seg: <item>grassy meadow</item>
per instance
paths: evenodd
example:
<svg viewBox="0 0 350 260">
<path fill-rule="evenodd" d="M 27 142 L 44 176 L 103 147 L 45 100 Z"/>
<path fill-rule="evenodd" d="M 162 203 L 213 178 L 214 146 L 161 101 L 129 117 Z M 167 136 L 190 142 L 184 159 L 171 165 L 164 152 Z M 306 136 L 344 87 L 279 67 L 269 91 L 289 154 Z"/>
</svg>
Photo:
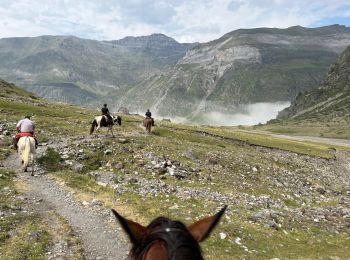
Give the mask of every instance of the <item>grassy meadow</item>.
<svg viewBox="0 0 350 260">
<path fill-rule="evenodd" d="M 150 135 L 146 135 L 142 129 L 140 116 L 122 115 L 123 126 L 114 128 L 116 137 L 105 137 L 103 128 L 98 138 L 90 138 L 88 134 L 91 121 L 99 112 L 59 103 L 53 103 L 25 95 L 19 100 L 10 100 L 7 94 L 0 99 L 1 121 L 13 126 L 25 115 L 30 114 L 36 123 L 39 142 L 49 142 L 56 139 L 66 138 L 72 149 L 81 149 L 88 158 L 81 161 L 85 169 L 79 173 L 61 165 L 58 150 L 47 157 L 39 157 L 40 164 L 49 169 L 48 173 L 69 191 L 74 191 L 78 201 L 97 199 L 107 208 L 114 208 L 127 217 L 146 225 L 156 216 L 163 215 L 189 224 L 205 216 L 215 213 L 227 203 L 229 207 L 219 226 L 215 229 L 210 238 L 202 244 L 205 259 L 350 259 L 350 241 L 345 227 L 333 228 L 333 222 L 322 221 L 317 222 L 301 213 L 313 209 L 321 209 L 339 205 L 339 194 L 344 194 L 345 190 L 340 181 L 331 183 L 317 175 L 317 167 L 327 168 L 328 162 L 334 161 L 334 148 L 341 151 L 345 148 L 311 142 L 303 142 L 281 139 L 239 128 L 179 125 L 167 122 L 157 122 Z M 35 214 L 15 214 L 0 219 L 0 257 L 6 259 L 42 259 L 49 244 L 54 239 L 43 217 Z M 1 188 L 0 211 L 5 210 L 11 205 L 21 205 L 13 198 L 22 191 L 17 188 L 13 172 L 1 170 L 0 184 Z M 164 158 L 190 170 L 190 174 L 181 179 L 159 173 L 158 169 L 150 167 L 153 158 Z M 98 170 L 101 175 L 112 172 L 115 176 L 116 188 L 101 186 L 90 173 Z M 1 142 L 0 159 L 4 160 L 10 153 L 10 136 L 4 136 Z M 277 215 L 268 220 L 253 221 L 251 216 L 266 209 Z M 310 183 L 310 187 L 328 187 L 322 198 L 316 189 L 305 191 L 301 183 Z M 41 232 L 34 244 L 31 240 L 33 232 Z M 118 169 L 107 165 L 122 162 L 122 167 Z M 103 148 L 92 149 L 90 144 L 103 144 Z M 104 154 L 105 149 L 111 149 L 111 154 Z M 76 143 L 76 139 L 88 141 Z M 266 130 L 278 132 L 277 128 L 271 129 Z M 128 141 L 120 143 L 120 138 Z"/>
</svg>

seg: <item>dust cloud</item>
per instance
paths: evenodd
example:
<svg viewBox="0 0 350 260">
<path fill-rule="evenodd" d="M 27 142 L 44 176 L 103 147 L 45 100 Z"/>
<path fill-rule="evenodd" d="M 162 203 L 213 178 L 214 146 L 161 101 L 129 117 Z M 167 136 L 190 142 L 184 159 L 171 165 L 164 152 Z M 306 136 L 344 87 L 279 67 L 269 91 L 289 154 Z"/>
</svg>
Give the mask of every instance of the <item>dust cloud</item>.
<svg viewBox="0 0 350 260">
<path fill-rule="evenodd" d="M 257 103 L 238 106 L 237 110 L 231 113 L 226 113 L 218 112 L 214 111 L 206 113 L 202 113 L 193 120 L 186 119 L 186 123 L 190 123 L 210 125 L 221 126 L 251 125 L 255 125 L 261 123 L 265 123 L 269 120 L 276 118 L 278 112 L 289 106 L 290 106 L 290 102 L 279 102 L 269 103 Z M 184 120 L 175 120 L 176 121 L 180 121 L 184 122 Z"/>
</svg>

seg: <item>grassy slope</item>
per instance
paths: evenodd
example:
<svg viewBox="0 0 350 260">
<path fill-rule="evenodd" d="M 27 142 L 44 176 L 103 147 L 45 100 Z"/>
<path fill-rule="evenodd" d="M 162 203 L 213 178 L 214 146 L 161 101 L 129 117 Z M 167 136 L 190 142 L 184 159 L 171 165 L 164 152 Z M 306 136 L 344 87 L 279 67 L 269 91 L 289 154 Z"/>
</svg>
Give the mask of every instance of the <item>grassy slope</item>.
<svg viewBox="0 0 350 260">
<path fill-rule="evenodd" d="M 5 212 L 5 215 L 0 218 L 0 259 L 44 259 L 45 249 L 49 245 L 50 237 L 48 227 L 43 222 L 38 215 L 24 212 L 20 210 L 23 201 L 16 198 L 16 195 L 19 195 L 15 188 L 14 177 L 14 173 L 0 168 L 0 212 Z"/>
<path fill-rule="evenodd" d="M 199 136 L 177 128 L 169 129 L 168 125 L 164 127 L 157 127 L 150 137 L 134 137 L 130 139 L 130 143 L 119 148 L 115 147 L 115 155 L 101 158 L 105 163 L 111 160 L 125 162 L 125 171 L 116 173 L 121 179 L 133 173 L 151 180 L 158 178 L 143 170 L 137 163 L 132 163 L 129 156 L 122 153 L 123 148 L 132 149 L 135 155 L 130 158 L 137 158 L 140 152 L 153 152 L 159 155 L 165 154 L 171 158 L 201 169 L 201 181 L 195 180 L 178 181 L 171 179 L 164 180 L 166 184 L 184 188 L 209 189 L 213 191 L 217 191 L 228 196 L 239 197 L 243 192 L 253 196 L 270 196 L 284 201 L 295 207 L 300 207 L 299 203 L 285 198 L 286 191 L 282 189 L 275 189 L 265 177 L 270 176 L 279 177 L 262 165 L 273 165 L 273 158 L 264 155 L 248 147 L 244 147 L 224 141 L 220 141 L 212 137 Z M 338 235 L 330 234 L 321 227 L 308 223 L 297 222 L 283 223 L 283 229 L 274 230 L 263 225 L 251 223 L 249 217 L 252 211 L 247 208 L 239 202 L 235 205 L 230 205 L 230 212 L 224 220 L 222 225 L 215 230 L 211 238 L 202 245 L 207 259 L 227 259 L 238 258 L 265 259 L 269 257 L 293 258 L 298 257 L 318 258 L 325 254 L 341 257 L 348 257 L 347 235 L 342 233 Z M 63 181 L 72 189 L 80 190 L 82 198 L 97 198 L 105 202 L 106 206 L 116 208 L 133 219 L 146 224 L 153 218 L 161 214 L 184 221 L 189 224 L 194 220 L 217 211 L 221 204 L 210 199 L 191 196 L 180 198 L 171 194 L 160 193 L 156 194 L 140 195 L 134 192 L 124 192 L 116 195 L 113 190 L 96 185 L 94 178 L 64 170 L 54 175 L 58 180 Z M 215 167 L 208 166 L 205 162 L 209 153 L 225 155 Z M 181 155 L 186 149 L 191 149 L 199 159 L 195 162 Z M 251 176 L 246 179 L 241 176 L 249 176 L 250 168 L 253 164 L 263 171 L 256 176 Z M 246 253 L 244 247 L 233 242 L 238 237 L 242 238 L 243 244 L 252 252 Z M 298 165 L 287 166 L 283 162 L 279 162 L 277 167 L 288 169 L 297 169 Z M 222 241 L 219 237 L 219 232 L 225 232 L 230 238 Z M 140 188 L 140 183 L 128 183 L 132 190 Z M 242 158 L 241 164 L 237 163 L 236 158 Z M 307 178 L 309 172 L 300 173 Z M 210 176 L 211 181 L 202 181 Z M 243 187 L 237 184 L 244 182 Z M 101 171 L 108 170 L 102 167 Z M 180 207 L 174 208 L 174 204 Z M 282 231 L 285 227 L 287 232 Z M 305 249 L 305 244 L 309 245 Z"/>
<path fill-rule="evenodd" d="M 56 235 L 43 216 L 19 210 L 24 202 L 16 197 L 22 194 L 16 187 L 16 183 L 14 179 L 15 173 L 0 168 L 0 212 L 5 212 L 5 216 L 0 217 L 0 259 L 44 259 L 47 248 L 51 245 L 54 236 Z M 78 113 L 86 113 L 83 110 L 63 104 L 58 104 L 48 103 L 38 98 L 31 93 L 25 91 L 3 81 L 0 81 L 0 107 L 1 113 L 0 122 L 5 123 L 14 123 L 25 115 L 30 114 L 39 126 L 38 136 L 41 142 L 45 141 L 60 133 L 65 134 L 71 133 L 76 134 L 82 131 L 85 127 L 79 129 L 79 124 L 75 120 L 79 119 Z M 12 151 L 9 147 L 11 143 L 11 136 L 3 136 L 0 140 L 0 161 L 6 158 Z M 68 227 L 62 227 L 68 230 Z"/>
<path fill-rule="evenodd" d="M 236 203 L 232 204 L 223 222 L 214 232 L 211 238 L 202 245 L 207 259 L 258 258 L 263 259 L 275 257 L 286 258 L 321 258 L 325 255 L 343 258 L 349 258 L 348 236 L 344 233 L 336 234 L 327 232 L 322 225 L 283 219 L 282 229 L 274 230 L 262 224 L 249 222 L 249 217 L 253 211 L 259 210 L 255 206 L 251 209 L 243 203 L 242 196 L 268 196 L 283 201 L 292 207 L 303 208 L 289 191 L 272 185 L 271 178 L 279 178 L 282 172 L 297 171 L 301 178 L 310 178 L 308 171 L 297 164 L 283 159 L 276 161 L 274 154 L 263 150 L 255 149 L 248 144 L 261 145 L 294 152 L 284 157 L 293 158 L 295 152 L 330 158 L 329 146 L 319 144 L 295 142 L 222 128 L 209 128 L 167 124 L 155 128 L 151 136 L 146 136 L 139 130 L 139 117 L 123 116 L 124 123 L 117 135 L 128 137 L 129 143 L 122 145 L 109 138 L 101 141 L 113 148 L 114 152 L 111 156 L 100 155 L 96 156 L 102 171 L 107 170 L 104 166 L 107 161 L 122 161 L 125 166 L 124 171 L 116 171 L 117 176 L 122 178 L 135 174 L 149 180 L 157 180 L 158 176 L 150 174 L 140 166 L 146 160 L 141 156 L 150 151 L 159 156 L 163 155 L 200 170 L 199 178 L 179 181 L 173 178 L 167 178 L 163 181 L 169 186 L 210 190 L 235 198 Z M 95 179 L 85 174 L 77 174 L 67 170 L 51 173 L 57 179 L 64 180 L 67 188 L 74 189 L 81 198 L 98 198 L 108 207 L 114 207 L 133 219 L 146 224 L 153 218 L 161 214 L 184 221 L 189 224 L 194 219 L 216 212 L 222 205 L 210 198 L 199 198 L 195 196 L 180 197 L 165 193 L 141 195 L 131 191 L 116 194 L 114 190 L 97 185 Z M 1 121 L 15 122 L 25 114 L 33 113 L 39 132 L 39 138 L 42 142 L 59 134 L 69 136 L 86 135 L 95 111 L 83 110 L 77 107 L 32 100 L 30 105 L 7 100 L 0 100 L 0 107 L 3 111 Z M 19 244 L 13 240 L 5 240 L 6 248 L 15 248 Z M 198 159 L 192 160 L 182 154 L 190 149 Z M 86 166 L 95 167 L 96 158 L 92 157 L 85 162 Z M 208 164 L 208 159 L 211 155 L 218 158 L 215 165 Z M 239 236 L 248 250 L 233 241 Z M 219 238 L 219 232 L 225 232 L 229 237 L 223 241 Z M 128 183 L 131 190 L 139 188 L 139 183 Z M 9 152 L 6 145 L 1 146 L 3 157 Z M 258 167 L 259 173 L 252 175 L 252 167 Z M 83 147 L 85 151 L 94 154 L 89 147 Z M 212 135 L 203 135 L 203 131 Z M 2 185 L 8 185 L 1 179 Z M 332 184 L 319 183 L 326 186 Z M 125 152 L 129 149 L 134 153 Z"/>
<path fill-rule="evenodd" d="M 274 132 L 321 136 L 321 137 L 350 138 L 350 104 L 350 87 L 349 83 L 350 63 L 350 46 L 338 57 L 338 61 L 331 66 L 325 78 L 318 88 L 308 92 L 298 95 L 290 107 L 283 110 L 279 115 L 276 120 L 271 120 L 269 124 L 260 128 Z"/>
</svg>

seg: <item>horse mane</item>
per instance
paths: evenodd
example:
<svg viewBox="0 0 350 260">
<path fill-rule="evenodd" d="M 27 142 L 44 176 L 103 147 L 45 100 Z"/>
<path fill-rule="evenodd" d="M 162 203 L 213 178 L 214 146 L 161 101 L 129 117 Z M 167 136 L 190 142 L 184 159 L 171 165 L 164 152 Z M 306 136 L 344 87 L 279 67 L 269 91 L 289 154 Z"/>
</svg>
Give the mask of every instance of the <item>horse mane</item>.
<svg viewBox="0 0 350 260">
<path fill-rule="evenodd" d="M 147 227 L 148 232 L 139 244 L 134 244 L 130 254 L 136 259 L 141 259 L 143 254 L 149 249 L 150 245 L 156 241 L 162 241 L 166 246 L 169 260 L 178 259 L 188 260 L 192 259 L 195 260 L 199 260 L 203 259 L 200 247 L 198 243 L 192 236 L 189 232 L 186 227 L 182 222 L 178 221 L 173 221 L 165 217 L 158 217 L 150 223 Z M 169 233 L 167 229 L 173 230 Z"/>
</svg>

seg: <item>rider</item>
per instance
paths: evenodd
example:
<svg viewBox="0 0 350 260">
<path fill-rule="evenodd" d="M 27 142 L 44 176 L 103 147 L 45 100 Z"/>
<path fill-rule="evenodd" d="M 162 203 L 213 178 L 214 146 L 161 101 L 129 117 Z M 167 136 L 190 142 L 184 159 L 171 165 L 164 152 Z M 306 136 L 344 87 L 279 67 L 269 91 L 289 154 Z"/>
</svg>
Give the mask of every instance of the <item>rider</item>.
<svg viewBox="0 0 350 260">
<path fill-rule="evenodd" d="M 153 120 L 152 115 L 149 109 L 147 109 L 147 111 L 145 115 L 146 115 L 146 118 L 150 118 L 152 121 L 152 126 L 154 126 L 154 118 Z"/>
<path fill-rule="evenodd" d="M 35 136 L 34 130 L 35 132 L 35 126 L 34 122 L 30 120 L 30 116 L 25 116 L 25 118 L 19 121 L 16 126 L 16 135 L 14 138 L 14 143 L 13 145 L 15 149 L 19 148 L 17 146 L 18 140 L 22 137 L 26 136 L 30 136 L 34 138 L 35 139 L 36 147 L 37 149 L 38 143 L 38 142 Z"/>
<path fill-rule="evenodd" d="M 113 123 L 113 119 L 111 115 L 110 114 L 108 107 L 107 109 L 107 104 L 104 104 L 104 105 L 101 110 L 102 114 L 102 115 L 107 117 L 107 121 L 110 121 L 108 122 Z"/>
</svg>

